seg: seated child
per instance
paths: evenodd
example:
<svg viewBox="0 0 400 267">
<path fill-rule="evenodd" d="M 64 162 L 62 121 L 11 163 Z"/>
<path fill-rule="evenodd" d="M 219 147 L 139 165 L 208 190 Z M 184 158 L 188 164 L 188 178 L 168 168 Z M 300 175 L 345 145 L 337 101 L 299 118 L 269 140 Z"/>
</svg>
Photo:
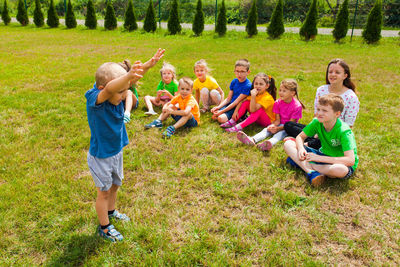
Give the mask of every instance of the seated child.
<svg viewBox="0 0 400 267">
<path fill-rule="evenodd" d="M 221 124 L 231 119 L 236 106 L 245 98 L 250 95 L 250 91 L 252 87 L 251 81 L 247 77 L 249 73 L 250 64 L 247 59 L 241 59 L 235 62 L 235 68 L 234 72 L 236 77 L 230 84 L 230 90 L 227 98 L 218 105 L 211 109 L 211 111 L 213 114 L 212 118 L 216 120 Z"/>
<path fill-rule="evenodd" d="M 314 186 L 319 186 L 325 181 L 326 177 L 346 179 L 350 177 L 355 170 L 358 164 L 358 159 L 355 139 L 353 133 L 348 124 L 345 123 L 339 118 L 344 108 L 344 101 L 338 94 L 330 93 L 319 98 L 316 114 L 316 117 L 303 130 L 297 137 L 295 141 L 289 140 L 285 142 L 284 148 L 288 156 L 287 163 L 295 167 L 299 167 L 306 172 L 309 182 Z M 313 136 L 317 133 L 321 143 L 321 148 L 318 150 L 304 146 L 304 140 L 308 137 Z"/>
<path fill-rule="evenodd" d="M 124 119 L 124 123 L 128 123 L 130 121 L 130 117 L 132 109 L 136 109 L 138 107 L 139 103 L 137 88 L 137 84 L 132 84 L 132 85 L 127 92 L 126 100 L 124 102 L 125 106 Z M 152 58 L 146 62 L 142 64 L 143 66 L 143 74 L 145 73 L 152 67 L 157 63 L 162 56 L 165 50 L 159 48 L 158 50 Z M 124 60 L 124 62 L 118 64 L 123 67 L 126 71 L 129 71 L 131 66 L 129 60 Z"/>
<path fill-rule="evenodd" d="M 195 63 L 194 68 L 194 72 L 197 78 L 194 81 L 193 88 L 195 91 L 196 100 L 199 105 L 201 99 L 203 106 L 200 112 L 208 112 L 210 105 L 219 105 L 224 98 L 224 93 L 216 81 L 213 77 L 206 75 L 210 70 L 207 65 L 206 61 L 203 58 Z"/>
<path fill-rule="evenodd" d="M 98 227 L 98 234 L 102 237 L 113 242 L 122 240 L 123 236 L 110 223 L 110 219 L 117 219 L 127 221 L 131 220 L 127 215 L 119 213 L 115 208 L 115 204 L 118 188 L 121 186 L 123 177 L 123 147 L 129 143 L 124 121 L 124 105 L 122 101 L 125 99 L 129 87 L 140 79 L 143 73 L 143 65 L 138 61 L 128 72 L 118 64 L 109 62 L 100 66 L 96 72 L 96 82 L 93 87 L 85 93 L 88 121 L 91 133 L 90 146 L 87 158 L 89 169 L 97 189 L 96 210 L 100 225 Z M 161 58 L 164 52 L 163 51 L 157 56 Z"/>
<path fill-rule="evenodd" d="M 171 101 L 164 106 L 159 118 L 155 120 L 149 124 L 145 125 L 146 130 L 147 129 L 155 127 L 160 128 L 163 126 L 162 121 L 166 120 L 170 115 L 177 122 L 172 126 L 168 126 L 162 135 L 165 138 L 170 138 L 175 132 L 177 128 L 184 127 L 196 127 L 200 122 L 200 115 L 198 103 L 197 103 L 192 94 L 193 86 L 193 82 L 190 78 L 184 77 L 179 80 L 178 93 Z"/>
<path fill-rule="evenodd" d="M 272 123 L 270 122 L 275 120 L 275 115 L 272 111 L 273 106 L 276 96 L 276 91 L 275 80 L 271 77 L 263 73 L 259 73 L 254 78 L 252 86 L 251 95 L 237 105 L 231 119 L 224 123 L 219 126 L 226 128 L 226 132 L 235 132 L 242 131 L 246 127 L 251 124 L 255 122 L 264 127 L 266 127 Z M 236 123 L 241 117 L 245 115 L 247 111 L 251 114 L 243 121 L 239 124 Z"/>
<path fill-rule="evenodd" d="M 175 67 L 168 63 L 164 63 L 160 71 L 161 76 L 161 80 L 157 87 L 157 93 L 156 97 L 151 96 L 147 94 L 144 98 L 148 111 L 144 113 L 147 115 L 154 115 L 158 114 L 154 111 L 152 104 L 157 106 L 164 105 L 168 102 L 177 94 L 178 88 L 178 83 L 176 80 L 176 74 Z"/>
<path fill-rule="evenodd" d="M 275 121 L 270 125 L 254 136 L 249 138 L 244 132 L 240 131 L 238 132 L 237 137 L 242 143 L 250 145 L 254 145 L 259 142 L 267 138 L 268 136 L 273 135 L 273 137 L 266 141 L 258 144 L 257 146 L 260 150 L 264 151 L 268 151 L 278 142 L 283 139 L 287 135 L 284 129 L 284 125 L 287 121 L 291 121 L 296 122 L 302 117 L 302 109 L 304 106 L 298 99 L 298 86 L 296 81 L 292 79 L 286 79 L 281 82 L 279 90 L 280 99 L 276 100 L 273 107 L 273 111 L 276 115 L 275 116 Z"/>
</svg>

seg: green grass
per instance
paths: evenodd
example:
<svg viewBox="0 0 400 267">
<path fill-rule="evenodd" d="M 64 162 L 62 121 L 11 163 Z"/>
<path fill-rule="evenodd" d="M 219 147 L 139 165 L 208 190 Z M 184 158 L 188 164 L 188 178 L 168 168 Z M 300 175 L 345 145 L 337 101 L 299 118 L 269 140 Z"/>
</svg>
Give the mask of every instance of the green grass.
<svg viewBox="0 0 400 267">
<path fill-rule="evenodd" d="M 23 27 L 13 25 L 0 27 L 0 234 L 0 265 L 222 265 L 396 265 L 400 263 L 400 206 L 399 202 L 400 182 L 399 100 L 400 72 L 398 66 L 400 55 L 398 38 L 382 38 L 379 45 L 369 46 L 356 36 L 352 43 L 334 44 L 331 36 L 319 36 L 312 42 L 301 42 L 298 35 L 285 34 L 281 40 L 271 41 L 264 32 L 249 40 L 245 33 L 229 32 L 225 38 L 217 38 L 210 31 L 199 38 L 192 38 L 190 32 L 176 36 L 169 36 L 162 32 L 151 34 L 96 30 L 37 29 L 33 26 Z M 127 127 L 130 143 L 124 150 L 125 181 L 118 195 L 118 208 L 133 219 L 129 224 L 115 223 L 126 239 L 123 243 L 113 244 L 100 240 L 94 235 L 97 222 L 94 206 L 95 188 L 86 163 L 90 134 L 87 122 L 84 93 L 92 87 L 96 68 L 105 61 L 147 60 L 158 47 L 166 48 L 165 60 L 177 67 L 178 76 L 193 76 L 194 61 L 205 58 L 213 70 L 212 74 L 225 90 L 233 78 L 234 61 L 242 57 L 251 61 L 251 80 L 257 72 L 266 72 L 280 81 L 284 78 L 297 78 L 300 85 L 300 98 L 307 107 L 302 122 L 307 123 L 313 116 L 313 104 L 316 88 L 324 83 L 326 65 L 332 58 L 341 57 L 349 63 L 358 91 L 361 107 L 354 129 L 360 158 L 360 164 L 353 179 L 346 181 L 330 181 L 320 189 L 311 188 L 302 173 L 284 165 L 285 155 L 280 142 L 269 154 L 240 144 L 233 134 L 226 133 L 207 115 L 201 117 L 201 127 L 180 131 L 170 140 L 162 140 L 160 130 L 143 130 L 143 125 L 152 120 L 143 115 L 143 96 L 154 92 L 159 80 L 159 64 L 147 73 L 139 90 L 141 103 Z M 254 125 L 245 130 L 251 135 L 262 129 Z"/>
</svg>

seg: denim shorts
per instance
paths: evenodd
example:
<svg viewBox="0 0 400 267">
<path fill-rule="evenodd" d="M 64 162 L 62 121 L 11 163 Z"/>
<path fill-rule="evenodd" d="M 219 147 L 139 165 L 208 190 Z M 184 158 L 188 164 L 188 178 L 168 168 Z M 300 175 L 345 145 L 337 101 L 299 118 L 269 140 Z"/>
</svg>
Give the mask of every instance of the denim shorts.
<svg viewBox="0 0 400 267">
<path fill-rule="evenodd" d="M 192 117 L 188 120 L 184 126 L 185 127 L 190 128 L 198 126 L 198 124 L 196 120 L 194 118 L 192 114 Z M 180 120 L 182 117 L 183 116 L 175 115 L 171 115 L 172 118 L 176 121 Z"/>
<path fill-rule="evenodd" d="M 229 121 L 231 119 L 235 110 L 235 108 L 233 108 L 225 112 L 224 113 L 227 117 Z M 223 106 L 225 107 L 221 108 L 221 112 L 222 111 L 228 106 Z"/>
<path fill-rule="evenodd" d="M 312 153 L 323 156 L 327 156 L 319 150 L 306 146 L 304 146 L 305 150 L 310 153 Z M 341 179 L 346 179 L 350 178 L 353 174 L 354 173 L 354 169 L 350 166 L 349 168 L 348 166 L 348 173 Z M 325 165 L 330 163 L 316 162 L 309 162 L 311 163 L 319 165 Z"/>
</svg>

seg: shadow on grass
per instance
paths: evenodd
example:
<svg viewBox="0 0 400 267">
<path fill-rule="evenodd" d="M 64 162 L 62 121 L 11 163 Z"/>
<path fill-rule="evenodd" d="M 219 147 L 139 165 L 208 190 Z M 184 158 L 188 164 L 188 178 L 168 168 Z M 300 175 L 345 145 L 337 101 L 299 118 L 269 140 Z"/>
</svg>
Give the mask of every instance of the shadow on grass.
<svg viewBox="0 0 400 267">
<path fill-rule="evenodd" d="M 73 234 L 66 238 L 66 240 L 62 242 L 62 246 L 59 253 L 49 260 L 49 262 L 45 265 L 50 266 L 79 266 L 84 265 L 88 258 L 92 256 L 97 254 L 99 246 L 102 244 L 102 240 L 95 234 L 91 235 L 83 235 Z"/>
</svg>

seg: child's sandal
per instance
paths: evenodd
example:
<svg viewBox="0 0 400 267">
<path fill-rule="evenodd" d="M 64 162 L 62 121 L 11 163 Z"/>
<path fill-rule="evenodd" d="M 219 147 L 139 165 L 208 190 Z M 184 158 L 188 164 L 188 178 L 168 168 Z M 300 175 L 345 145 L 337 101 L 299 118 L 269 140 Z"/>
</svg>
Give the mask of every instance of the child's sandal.
<svg viewBox="0 0 400 267">
<path fill-rule="evenodd" d="M 118 242 L 123 240 L 123 236 L 115 229 L 113 225 L 110 225 L 106 228 L 109 231 L 105 232 L 104 231 L 105 229 L 101 229 L 101 226 L 98 226 L 98 235 L 112 242 Z"/>
<path fill-rule="evenodd" d="M 241 126 L 240 128 L 236 126 L 233 127 L 224 129 L 226 130 L 224 131 L 231 132 L 238 132 L 242 130 Z"/>
<path fill-rule="evenodd" d="M 222 124 L 220 124 L 220 127 L 224 128 L 228 128 L 236 126 L 236 122 L 233 121 L 233 122 L 230 120 L 228 120 L 228 121 Z"/>
<path fill-rule="evenodd" d="M 116 220 L 125 221 L 130 221 L 130 218 L 125 214 L 123 214 L 121 213 L 116 210 L 114 210 L 113 214 L 108 215 L 108 216 L 110 219 L 115 218 Z"/>
<path fill-rule="evenodd" d="M 258 148 L 262 151 L 267 151 L 271 150 L 273 146 L 272 147 L 272 143 L 268 140 L 265 141 L 257 145 Z"/>
<path fill-rule="evenodd" d="M 249 145 L 254 146 L 255 144 L 254 139 L 246 135 L 243 131 L 239 131 L 237 135 L 238 140 L 247 145 Z"/>
<path fill-rule="evenodd" d="M 163 138 L 170 138 L 175 132 L 175 127 L 173 126 L 168 126 L 166 130 L 162 133 Z"/>
</svg>

